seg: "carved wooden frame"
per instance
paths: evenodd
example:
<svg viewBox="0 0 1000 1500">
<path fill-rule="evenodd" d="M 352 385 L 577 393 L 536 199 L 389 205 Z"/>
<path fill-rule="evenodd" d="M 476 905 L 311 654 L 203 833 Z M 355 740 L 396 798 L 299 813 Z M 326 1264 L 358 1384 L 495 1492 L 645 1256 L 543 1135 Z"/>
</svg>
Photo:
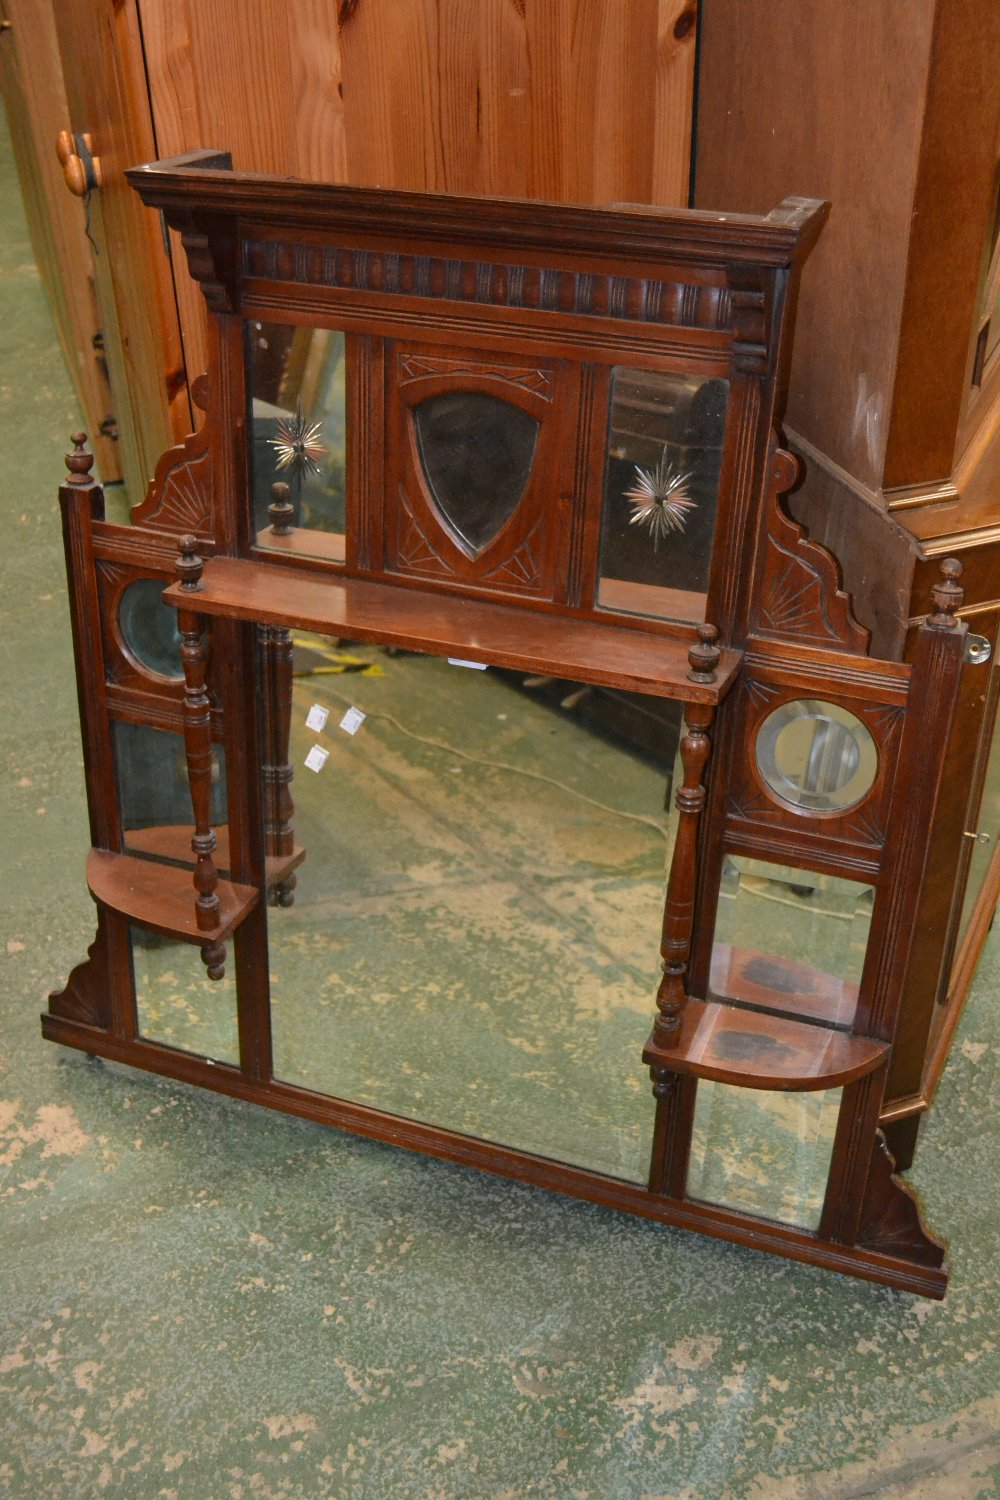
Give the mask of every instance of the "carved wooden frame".
<svg viewBox="0 0 1000 1500">
<path fill-rule="evenodd" d="M 387 193 L 235 176 L 222 154 L 198 153 L 129 174 L 142 195 L 178 231 L 212 314 L 212 362 L 203 432 L 165 455 L 131 529 L 106 526 L 80 441 L 62 492 L 92 825 L 92 891 L 99 906 L 99 940 L 42 1020 L 45 1036 L 205 1086 L 763 1249 L 940 1297 L 946 1283 L 942 1247 L 922 1230 L 911 1200 L 892 1174 L 877 1128 L 962 652 L 957 573 L 949 564 L 911 666 L 872 661 L 831 555 L 808 540 L 779 500 L 796 476 L 772 429 L 776 399 L 787 358 L 787 313 L 798 265 L 821 228 L 825 206 L 790 199 L 766 218 L 617 209 L 599 210 Z M 448 654 L 475 640 L 478 658 L 676 698 L 686 703 L 679 836 L 665 904 L 657 1016 L 645 1053 L 657 1099 L 649 1184 L 644 1188 L 286 1085 L 272 1075 L 265 894 L 291 890 L 298 860 L 281 762 L 289 629 L 297 626 Z M 515 578 L 400 576 L 389 571 L 401 448 L 385 454 L 387 429 L 399 441 L 398 351 L 442 365 L 457 358 L 564 371 L 564 447 L 553 492 L 538 501 L 551 534 L 537 594 Z M 706 626 L 598 611 L 594 599 L 609 371 L 620 364 L 723 377 L 729 392 Z M 705 997 L 720 859 L 728 847 L 869 879 L 878 893 L 855 1023 L 823 1073 L 816 1029 L 779 1014 L 766 1020 L 793 1061 L 785 1071 L 727 1067 L 690 1044 L 696 1028 L 750 1025 Z M 257 544 L 248 497 L 245 323 L 251 318 L 344 329 L 348 348 L 348 532 L 343 565 Z M 168 707 L 185 722 L 195 818 L 190 871 L 173 872 L 139 911 L 123 858 L 109 741 L 112 714 L 147 722 L 166 709 L 138 678 L 107 683 L 103 616 L 124 576 L 166 576 L 168 543 L 180 534 L 181 559 L 166 599 L 180 610 L 187 688 Z M 686 1169 L 698 1076 L 761 1088 L 845 1087 L 835 1154 L 820 1230 L 809 1233 L 687 1198 Z M 754 780 L 747 740 L 770 705 L 803 693 L 844 704 L 867 723 L 881 751 L 878 783 L 861 806 L 833 819 L 739 801 Z M 212 1064 L 137 1036 L 126 923 L 135 920 L 200 946 L 210 973 L 219 973 L 232 937 L 238 988 L 239 1066 Z M 205 758 L 216 735 L 228 746 L 228 881 L 220 877 L 206 794 Z M 258 715 L 258 628 L 263 629 L 266 713 Z M 97 572 L 110 563 L 119 574 L 102 599 Z M 530 505 L 510 537 L 531 535 Z"/>
</svg>

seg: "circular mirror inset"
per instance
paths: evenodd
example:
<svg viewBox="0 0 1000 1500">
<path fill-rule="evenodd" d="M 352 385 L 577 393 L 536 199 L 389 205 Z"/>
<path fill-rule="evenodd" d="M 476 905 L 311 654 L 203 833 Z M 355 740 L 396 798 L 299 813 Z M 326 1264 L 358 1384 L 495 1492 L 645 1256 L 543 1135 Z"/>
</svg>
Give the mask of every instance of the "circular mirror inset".
<svg viewBox="0 0 1000 1500">
<path fill-rule="evenodd" d="M 163 603 L 162 594 L 166 583 L 158 579 L 138 579 L 124 590 L 119 607 L 119 624 L 122 636 L 128 648 L 143 667 L 158 675 L 172 679 L 182 678 L 183 674 L 180 653 L 180 638 L 176 611 Z"/>
<path fill-rule="evenodd" d="M 852 712 L 825 700 L 799 699 L 781 705 L 766 718 L 758 731 L 756 743 L 756 764 L 766 784 L 780 799 L 797 807 L 817 812 L 843 812 L 857 803 L 869 792 L 877 776 L 878 758 L 875 742 L 866 726 Z"/>
</svg>

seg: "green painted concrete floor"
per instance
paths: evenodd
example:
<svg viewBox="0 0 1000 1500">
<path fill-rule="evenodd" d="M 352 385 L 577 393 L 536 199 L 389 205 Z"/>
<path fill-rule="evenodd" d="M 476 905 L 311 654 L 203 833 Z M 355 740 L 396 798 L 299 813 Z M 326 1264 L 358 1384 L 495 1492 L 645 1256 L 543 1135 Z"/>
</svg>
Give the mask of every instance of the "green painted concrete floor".
<svg viewBox="0 0 1000 1500">
<path fill-rule="evenodd" d="M 867 1496 L 960 1500 L 1000 1494 L 1000 1220 L 995 1203 L 1000 1053 L 995 1037 L 1000 947 L 988 947 L 913 1173 L 934 1227 L 951 1238 L 952 1285 L 938 1305 L 545 1194 L 64 1052 L 40 1040 L 37 1014 L 91 940 L 94 913 L 82 879 L 88 838 L 55 490 L 76 414 L 25 233 L 7 139 L 0 149 L 0 484 L 5 544 L 0 558 L 0 739 L 4 761 L 2 1049 L 0 1053 L 0 1494 L 54 1500 L 153 1500 L 397 1500 L 717 1500 L 815 1500 Z"/>
</svg>

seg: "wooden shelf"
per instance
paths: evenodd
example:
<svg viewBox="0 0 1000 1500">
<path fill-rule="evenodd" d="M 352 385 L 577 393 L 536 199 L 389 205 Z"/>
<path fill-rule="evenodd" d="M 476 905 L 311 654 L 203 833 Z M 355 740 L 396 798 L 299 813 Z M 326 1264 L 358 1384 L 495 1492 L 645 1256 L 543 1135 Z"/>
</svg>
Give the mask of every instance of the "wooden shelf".
<svg viewBox="0 0 1000 1500">
<path fill-rule="evenodd" d="M 802 1022 L 715 1003 L 690 1000 L 683 1011 L 678 1046 L 668 1049 L 659 1048 L 651 1037 L 642 1056 L 647 1064 L 747 1088 L 784 1091 L 815 1091 L 847 1084 L 874 1070 L 887 1054 L 889 1044 Z"/>
<path fill-rule="evenodd" d="M 205 563 L 201 591 L 188 593 L 175 584 L 166 589 L 163 600 L 176 608 L 391 645 L 441 656 L 450 656 L 684 701 L 717 704 L 725 694 L 736 676 L 741 653 L 724 649 L 714 683 L 704 684 L 689 681 L 688 639 L 576 619 L 542 611 L 389 584 L 306 573 L 265 562 L 213 557 Z"/>
<path fill-rule="evenodd" d="M 194 857 L 191 849 L 192 825 L 163 825 L 142 829 L 130 830 L 124 834 L 127 853 L 181 864 L 193 869 Z M 282 882 L 305 860 L 306 854 L 304 847 L 296 845 L 290 854 L 266 857 L 266 883 L 269 888 Z M 214 861 L 220 872 L 230 870 L 228 827 L 224 824 L 215 827 L 217 844 Z"/>
<path fill-rule="evenodd" d="M 95 900 L 145 928 L 183 941 L 200 944 L 223 940 L 236 928 L 259 899 L 259 890 L 220 879 L 217 888 L 220 904 L 218 926 L 207 930 L 197 927 L 195 906 L 196 894 L 188 867 L 158 863 L 154 860 L 100 850 L 91 850 L 87 862 L 86 875 L 88 887 Z"/>
</svg>

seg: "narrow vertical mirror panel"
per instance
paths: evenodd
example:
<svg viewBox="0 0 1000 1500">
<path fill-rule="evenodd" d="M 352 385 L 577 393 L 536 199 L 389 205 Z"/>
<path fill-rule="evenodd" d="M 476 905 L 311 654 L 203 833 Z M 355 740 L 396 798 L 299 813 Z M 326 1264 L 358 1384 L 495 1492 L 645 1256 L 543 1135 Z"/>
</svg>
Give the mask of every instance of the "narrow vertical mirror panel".
<svg viewBox="0 0 1000 1500">
<path fill-rule="evenodd" d="M 597 602 L 601 609 L 695 623 L 704 619 L 716 513 L 729 383 L 719 379 L 618 367 L 612 375 L 602 518 Z"/>
<path fill-rule="evenodd" d="M 700 1079 L 698 1086 L 686 1193 L 692 1198 L 811 1231 L 818 1228 L 828 1176 L 842 1092 L 841 1088 L 808 1093 L 767 1093 Z"/>
<path fill-rule="evenodd" d="M 873 887 L 846 879 L 741 856 L 728 855 L 724 864 L 712 954 L 710 986 L 711 995 L 849 1030 L 855 1014 L 873 907 Z"/>
<path fill-rule="evenodd" d="M 247 368 L 251 431 L 250 460 L 256 545 L 275 551 L 290 551 L 343 563 L 345 552 L 346 464 L 346 348 L 342 331 L 254 321 L 247 324 Z M 275 483 L 288 486 L 282 513 L 273 511 Z"/>
<path fill-rule="evenodd" d="M 183 734 L 125 721 L 112 722 L 119 799 L 125 850 L 130 854 L 182 864 L 195 864 L 191 848 L 193 815 Z M 228 838 L 224 749 L 217 744 L 212 751 L 212 818 L 219 845 L 216 860 L 220 870 L 228 870 Z"/>
<path fill-rule="evenodd" d="M 679 705 L 609 693 L 565 681 L 449 664 L 446 660 L 296 634 L 289 755 L 294 843 L 306 850 L 291 904 L 268 906 L 275 1074 L 279 1079 L 405 1117 L 639 1183 L 648 1176 L 654 1104 L 641 1056 L 653 1009 L 666 860 L 672 831 L 666 808 L 680 726 Z"/>
<path fill-rule="evenodd" d="M 237 1065 L 239 1061 L 236 990 L 232 961 L 223 980 L 209 980 L 197 946 L 132 927 L 130 932 L 139 1032 L 144 1038 L 215 1061 Z"/>
</svg>

